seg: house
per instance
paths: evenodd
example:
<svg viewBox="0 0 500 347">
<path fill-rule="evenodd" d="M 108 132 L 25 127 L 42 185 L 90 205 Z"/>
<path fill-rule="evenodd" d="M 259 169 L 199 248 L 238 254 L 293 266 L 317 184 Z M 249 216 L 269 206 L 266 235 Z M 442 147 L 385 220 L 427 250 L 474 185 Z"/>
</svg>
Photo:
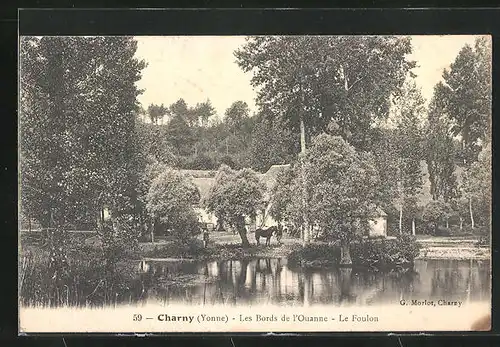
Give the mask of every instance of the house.
<svg viewBox="0 0 500 347">
<path fill-rule="evenodd" d="M 246 222 L 247 230 L 251 232 L 260 227 L 266 228 L 271 226 L 275 226 L 279 223 L 269 215 L 271 195 L 271 191 L 275 184 L 279 173 L 288 168 L 289 164 L 283 165 L 272 165 L 266 173 L 260 173 L 257 175 L 266 188 L 264 195 L 265 209 L 259 212 L 254 220 L 247 218 Z M 201 200 L 206 197 L 215 181 L 215 171 L 205 170 L 180 170 L 180 172 L 190 178 L 194 185 L 196 185 L 200 192 Z M 387 214 L 379 208 L 374 211 L 373 219 L 369 222 L 371 227 L 369 236 L 373 237 L 382 236 L 387 236 Z M 212 214 L 207 212 L 199 203 L 194 206 L 195 210 L 198 214 L 200 222 L 208 224 L 217 225 L 217 218 Z"/>
<path fill-rule="evenodd" d="M 387 235 L 387 215 L 382 209 L 378 208 L 374 211 L 372 218 L 369 222 L 370 228 L 368 236 L 371 237 L 386 237 Z"/>
<path fill-rule="evenodd" d="M 217 218 L 213 214 L 208 212 L 205 208 L 202 207 L 201 202 L 208 194 L 210 189 L 214 182 L 214 176 L 210 177 L 210 172 L 203 172 L 203 170 L 189 170 L 188 177 L 190 176 L 192 182 L 198 189 L 200 193 L 200 202 L 194 206 L 193 206 L 196 213 L 198 214 L 199 222 L 214 226 L 217 224 Z"/>
<path fill-rule="evenodd" d="M 205 210 L 201 205 L 201 200 L 207 196 L 215 180 L 216 171 L 208 170 L 178 170 L 183 174 L 190 179 L 193 184 L 198 188 L 201 198 L 200 203 L 195 205 L 194 208 L 198 214 L 200 222 L 215 225 L 217 224 L 217 218 L 212 214 Z M 259 179 L 263 182 L 266 188 L 266 192 L 264 194 L 264 201 L 266 202 L 266 206 L 265 210 L 259 212 L 255 220 L 246 219 L 246 223 L 248 231 L 253 231 L 258 227 L 269 227 L 278 224 L 269 214 L 270 204 L 270 192 L 276 181 L 277 176 L 279 172 L 289 167 L 289 163 L 285 165 L 273 165 L 265 174 L 258 174 Z"/>
</svg>

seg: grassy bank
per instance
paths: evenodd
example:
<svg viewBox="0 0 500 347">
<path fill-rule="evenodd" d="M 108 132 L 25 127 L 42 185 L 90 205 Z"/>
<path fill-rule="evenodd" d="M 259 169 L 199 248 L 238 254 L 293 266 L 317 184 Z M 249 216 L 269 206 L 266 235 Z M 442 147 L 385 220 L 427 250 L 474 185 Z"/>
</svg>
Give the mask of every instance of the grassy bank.
<svg viewBox="0 0 500 347">
<path fill-rule="evenodd" d="M 291 253 L 301 249 L 301 240 L 284 236 L 280 245 L 273 238 L 270 246 L 256 245 L 253 234 L 249 234 L 250 247 L 243 249 L 239 236 L 231 233 L 213 233 L 208 247 L 204 248 L 200 239 L 196 239 L 188 244 L 183 244 L 167 242 L 147 243 L 140 243 L 137 250 L 127 252 L 122 260 L 137 260 L 145 258 L 168 258 L 202 260 L 234 260 L 255 257 L 288 257 Z M 490 257 L 490 250 L 488 246 L 480 243 L 478 237 L 451 237 L 417 236 L 416 240 L 420 250 L 415 259 L 485 259 Z M 70 258 L 99 258 L 101 250 L 99 245 L 90 241 L 89 235 L 71 235 L 65 247 Z M 21 242 L 21 258 L 25 253 L 39 254 L 43 257 L 48 257 L 48 247 L 44 243 L 43 237 L 22 237 Z M 316 266 L 328 265 L 336 262 L 339 252 L 335 247 L 331 248 L 320 245 L 319 256 L 315 258 L 314 253 L 306 256 L 306 260 L 312 262 Z M 367 254 L 365 262 L 371 262 L 370 258 L 378 258 L 373 247 L 367 250 L 371 255 Z M 358 249 L 354 249 L 354 257 L 359 254 Z M 261 239 L 262 244 L 265 239 Z"/>
<path fill-rule="evenodd" d="M 261 245 L 251 245 L 246 248 L 242 247 L 240 243 L 222 244 L 216 243 L 212 243 L 205 249 L 200 241 L 189 244 L 170 243 L 146 244 L 140 244 L 142 258 L 165 258 L 188 259 L 192 259 L 204 261 L 213 260 L 236 260 L 255 257 L 268 258 L 286 257 L 292 250 L 294 246 L 283 244 L 282 245 L 274 244 L 269 246 Z"/>
<path fill-rule="evenodd" d="M 467 260 L 471 259 L 476 260 L 490 259 L 491 255 L 489 244 L 478 236 L 452 237 L 419 236 L 418 236 L 417 241 L 422 245 L 418 259 L 444 259 Z"/>
</svg>

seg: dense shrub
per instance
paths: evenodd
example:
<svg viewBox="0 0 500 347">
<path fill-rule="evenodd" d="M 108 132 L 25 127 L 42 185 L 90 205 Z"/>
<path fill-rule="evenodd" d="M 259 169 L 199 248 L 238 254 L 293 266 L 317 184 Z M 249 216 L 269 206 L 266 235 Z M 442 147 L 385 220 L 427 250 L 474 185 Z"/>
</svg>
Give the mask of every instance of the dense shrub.
<svg viewBox="0 0 500 347">
<path fill-rule="evenodd" d="M 201 254 L 204 252 L 203 243 L 199 240 L 192 239 L 190 242 L 183 242 L 178 240 L 174 242 L 156 245 L 151 250 L 143 252 L 143 255 L 147 257 L 160 258 L 192 258 Z"/>
<path fill-rule="evenodd" d="M 321 265 L 335 265 L 339 263 L 340 257 L 340 249 L 338 246 L 321 243 L 322 244 L 310 244 L 303 247 L 298 247 L 291 252 L 288 256 L 288 261 L 290 265 L 296 266 L 300 266 L 304 265 L 309 266 L 313 266 L 319 262 L 321 262 Z"/>
<path fill-rule="evenodd" d="M 476 243 L 476 246 L 481 247 L 488 246 L 490 245 L 491 237 L 489 233 L 487 234 L 481 235 Z"/>
<path fill-rule="evenodd" d="M 374 267 L 401 267 L 411 264 L 419 254 L 420 246 L 412 235 L 404 234 L 395 239 L 365 239 L 354 242 L 350 245 L 353 265 L 369 266 Z M 340 252 L 338 245 L 318 244 L 311 244 L 307 246 L 295 249 L 289 254 L 288 259 L 290 265 L 295 266 L 315 267 L 318 266 L 333 266 L 339 264 Z"/>
<path fill-rule="evenodd" d="M 416 241 L 415 237 L 405 233 L 395 239 L 387 240 L 384 239 L 361 242 L 352 245 L 351 250 L 351 254 L 354 262 L 358 265 L 362 265 L 380 267 L 385 267 L 404 266 L 413 263 L 414 259 L 419 255 L 420 246 Z"/>
<path fill-rule="evenodd" d="M 447 228 L 442 226 L 439 226 L 434 229 L 432 229 L 432 235 L 437 236 L 452 236 L 453 234 L 453 232 L 451 228 Z"/>
</svg>

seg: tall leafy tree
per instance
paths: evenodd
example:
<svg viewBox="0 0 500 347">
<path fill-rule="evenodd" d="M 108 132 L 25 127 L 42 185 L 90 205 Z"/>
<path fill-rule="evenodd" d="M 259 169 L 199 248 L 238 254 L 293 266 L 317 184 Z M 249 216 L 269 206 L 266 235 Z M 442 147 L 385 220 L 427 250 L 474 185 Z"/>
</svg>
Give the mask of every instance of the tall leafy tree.
<svg viewBox="0 0 500 347">
<path fill-rule="evenodd" d="M 478 161 L 474 163 L 466 170 L 463 185 L 464 196 L 468 198 L 470 220 L 472 228 L 474 228 L 476 224 L 476 220 L 475 215 L 479 214 L 482 218 L 483 225 L 489 225 L 490 221 L 491 208 L 492 184 L 491 147 L 488 142 L 486 143 L 483 150 L 479 154 Z"/>
<path fill-rule="evenodd" d="M 151 123 L 156 124 L 159 122 L 157 121 L 164 118 L 164 117 L 168 112 L 168 110 L 163 104 L 159 105 L 154 104 L 150 104 L 147 109 L 147 113 L 151 121 Z"/>
<path fill-rule="evenodd" d="M 201 126 L 205 127 L 208 125 L 209 121 L 216 113 L 216 111 L 212 105 L 210 100 L 208 98 L 205 102 L 199 103 L 195 106 L 193 111 L 197 120 Z"/>
<path fill-rule="evenodd" d="M 442 113 L 442 104 L 439 98 L 432 98 L 428 112 L 428 117 L 426 129 L 426 142 L 425 146 L 426 152 L 426 159 L 429 175 L 431 193 L 433 200 L 441 200 L 447 202 L 456 197 L 457 191 L 457 183 L 455 159 L 456 154 L 450 122 L 446 115 Z"/>
<path fill-rule="evenodd" d="M 463 47 L 450 67 L 443 72 L 443 81 L 437 84 L 434 97 L 439 99 L 442 110 L 452 122 L 452 132 L 454 136 L 459 135 L 461 140 L 461 162 L 467 166 L 476 160 L 482 143 L 489 140 L 491 131 L 492 89 L 491 81 L 492 71 L 492 51 L 491 40 L 488 36 L 476 39 L 473 47 L 467 44 Z"/>
<path fill-rule="evenodd" d="M 407 74 L 415 65 L 406 59 L 406 55 L 411 52 L 410 39 L 405 37 L 379 36 L 268 36 L 250 38 L 244 47 L 235 52 L 238 64 L 246 71 L 253 71 L 252 85 L 259 88 L 257 102 L 259 107 L 268 109 L 277 116 L 288 119 L 292 129 L 298 133 L 302 132 L 302 139 L 323 132 L 331 119 L 338 121 L 343 136 L 357 147 L 369 148 L 369 130 L 374 118 L 385 117 L 388 113 L 390 105 L 390 95 L 401 86 Z"/>
<path fill-rule="evenodd" d="M 234 131 L 239 128 L 243 125 L 244 120 L 250 116 L 250 111 L 247 103 L 243 101 L 237 101 L 232 103 L 230 107 L 226 111 L 224 120 L 228 127 Z"/>
<path fill-rule="evenodd" d="M 399 228 L 402 233 L 402 226 L 405 210 L 412 222 L 412 231 L 415 235 L 415 216 L 418 209 L 417 204 L 417 198 L 421 191 L 423 186 L 423 175 L 420 162 L 424 159 L 423 132 L 423 127 L 426 111 L 425 106 L 425 102 L 418 87 L 413 79 L 408 79 L 400 92 L 396 97 L 394 105 L 395 128 L 392 134 L 395 142 L 394 153 L 397 157 L 396 161 L 397 175 L 394 177 L 399 185 L 398 194 L 400 217 Z"/>
<path fill-rule="evenodd" d="M 167 124 L 166 135 L 168 141 L 176 150 L 176 154 L 183 156 L 189 155 L 194 152 L 194 145 L 196 141 L 195 135 L 193 130 L 185 119 L 185 118 L 175 112 L 174 114 Z"/>
<path fill-rule="evenodd" d="M 102 210 L 107 204 L 113 213 L 121 213 L 131 210 L 134 179 L 131 175 L 134 151 L 131 150 L 136 116 L 138 111 L 136 99 L 140 92 L 135 85 L 145 64 L 135 58 L 136 41 L 129 37 L 44 37 L 40 38 L 24 38 L 21 42 L 21 110 L 20 115 L 22 195 L 36 197 L 24 199 L 31 211 L 37 211 L 37 217 L 46 227 L 51 219 L 58 227 L 70 221 L 83 206 L 92 214 Z"/>
<path fill-rule="evenodd" d="M 369 149 L 371 142 L 371 127 L 375 119 L 387 117 L 390 106 L 390 97 L 402 84 L 408 73 L 416 65 L 405 58 L 411 51 L 410 39 L 405 37 L 347 36 L 268 36 L 250 38 L 244 47 L 235 52 L 238 64 L 247 72 L 253 71 L 252 85 L 258 89 L 257 103 L 260 109 L 266 109 L 279 118 L 286 119 L 293 132 L 300 135 L 301 154 L 305 155 L 307 139 L 324 131 L 332 120 L 337 121 L 341 135 L 359 149 Z M 302 177 L 303 203 L 307 200 L 304 177 Z M 309 226 L 305 225 L 304 242 L 309 242 Z M 307 225 L 307 219 L 304 215 L 304 220 Z"/>
<path fill-rule="evenodd" d="M 380 203 L 379 179 L 372 155 L 365 152 L 358 152 L 341 137 L 322 134 L 314 138 L 311 146 L 306 153 L 305 162 L 305 171 L 307 179 L 308 199 L 308 214 L 311 220 L 323 227 L 331 237 L 340 241 L 341 247 L 341 264 L 352 264 L 349 248 L 350 243 L 355 236 L 357 230 L 363 229 L 367 230 L 369 220 L 373 218 Z"/>
<path fill-rule="evenodd" d="M 236 230 L 240 236 L 243 248 L 250 246 L 247 236 L 247 231 L 245 225 L 245 218 L 255 219 L 258 210 L 262 210 L 263 204 L 263 194 L 266 188 L 252 169 L 243 169 L 235 171 L 223 165 L 219 170 L 216 176 L 214 185 L 211 188 L 208 195 L 205 199 L 204 204 L 209 212 L 213 213 L 217 218 L 222 220 Z"/>
</svg>

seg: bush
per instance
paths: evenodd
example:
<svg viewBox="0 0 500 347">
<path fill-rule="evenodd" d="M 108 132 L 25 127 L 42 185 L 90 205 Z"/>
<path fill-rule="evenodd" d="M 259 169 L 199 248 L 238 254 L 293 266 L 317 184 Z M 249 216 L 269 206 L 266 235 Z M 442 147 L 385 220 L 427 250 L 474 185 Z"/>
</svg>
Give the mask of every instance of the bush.
<svg viewBox="0 0 500 347">
<path fill-rule="evenodd" d="M 354 261 L 357 265 L 381 267 L 393 267 L 404 266 L 413 263 L 414 259 L 419 255 L 420 247 L 413 236 L 405 233 L 401 235 L 394 240 L 381 240 L 356 243 L 351 246 L 351 255 Z"/>
<path fill-rule="evenodd" d="M 489 246 L 490 244 L 491 238 L 489 233 L 485 235 L 481 235 L 476 243 L 476 246 L 480 247 Z"/>
<path fill-rule="evenodd" d="M 420 245 L 416 242 L 416 238 L 411 235 L 404 234 L 394 240 L 380 239 L 361 240 L 351 243 L 351 257 L 354 265 L 363 266 L 368 266 L 381 268 L 388 267 L 403 267 L 412 264 L 415 258 L 419 255 Z M 293 266 L 303 266 L 307 267 L 326 266 L 334 266 L 338 264 L 340 259 L 340 250 L 338 245 L 318 244 L 312 244 L 293 250 L 288 257 L 288 262 Z"/>
<path fill-rule="evenodd" d="M 335 265 L 339 263 L 340 257 L 340 247 L 326 244 L 309 244 L 309 245 L 295 249 L 288 255 L 288 263 L 293 266 L 300 266 L 304 265 L 308 266 L 313 265 L 312 262 L 321 261 L 323 265 Z"/>
<path fill-rule="evenodd" d="M 434 236 L 452 236 L 453 232 L 451 228 L 441 227 L 443 226 L 439 226 L 437 227 L 436 227 L 433 233 Z"/>
</svg>

